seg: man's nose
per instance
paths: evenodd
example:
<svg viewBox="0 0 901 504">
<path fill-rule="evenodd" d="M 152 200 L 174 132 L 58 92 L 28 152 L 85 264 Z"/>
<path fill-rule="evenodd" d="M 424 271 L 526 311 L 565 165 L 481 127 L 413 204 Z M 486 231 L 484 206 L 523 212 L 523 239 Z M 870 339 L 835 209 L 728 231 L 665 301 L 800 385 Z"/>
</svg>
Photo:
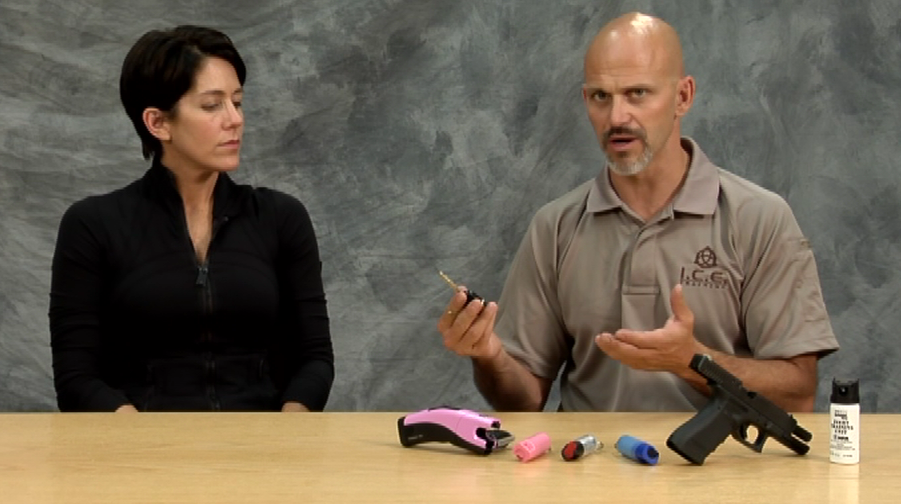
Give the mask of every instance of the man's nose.
<svg viewBox="0 0 901 504">
<path fill-rule="evenodd" d="M 612 96 L 611 103 L 609 110 L 610 122 L 612 126 L 623 126 L 629 123 L 631 119 L 631 113 L 629 105 L 622 96 Z"/>
</svg>

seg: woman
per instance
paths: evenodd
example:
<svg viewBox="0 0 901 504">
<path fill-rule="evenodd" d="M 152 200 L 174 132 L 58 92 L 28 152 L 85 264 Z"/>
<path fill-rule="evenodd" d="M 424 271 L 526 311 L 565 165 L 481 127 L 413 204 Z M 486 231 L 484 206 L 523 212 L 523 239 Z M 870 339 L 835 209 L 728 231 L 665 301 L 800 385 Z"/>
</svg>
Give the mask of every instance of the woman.
<svg viewBox="0 0 901 504">
<path fill-rule="evenodd" d="M 334 377 L 333 356 L 317 241 L 306 208 L 293 197 L 272 190 L 235 184 L 225 173 L 238 168 L 243 129 L 242 92 L 246 70 L 241 58 L 228 36 L 209 28 L 183 26 L 167 31 L 151 31 L 138 40 L 125 58 L 120 79 L 121 100 L 142 141 L 145 159 L 152 159 L 152 165 L 142 178 L 119 190 L 77 202 L 62 217 L 52 268 L 50 319 L 54 380 L 61 411 L 323 410 Z"/>
</svg>

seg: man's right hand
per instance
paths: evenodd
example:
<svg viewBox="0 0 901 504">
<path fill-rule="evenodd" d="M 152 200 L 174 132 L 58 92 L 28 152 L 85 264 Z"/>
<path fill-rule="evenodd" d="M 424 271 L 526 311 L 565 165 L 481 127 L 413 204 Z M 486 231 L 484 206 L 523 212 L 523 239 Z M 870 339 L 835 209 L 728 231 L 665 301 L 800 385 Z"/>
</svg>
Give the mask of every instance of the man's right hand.
<svg viewBox="0 0 901 504">
<path fill-rule="evenodd" d="M 453 296 L 439 320 L 437 327 L 443 338 L 445 346 L 459 355 L 471 357 L 478 360 L 492 360 L 499 356 L 503 349 L 500 339 L 494 334 L 493 330 L 498 308 L 495 302 L 484 303 L 481 299 L 474 299 L 466 305 L 467 296 L 465 287 L 460 286 L 457 293 Z"/>
<path fill-rule="evenodd" d="M 498 411 L 541 411 L 546 400 L 552 381 L 535 376 L 522 364 L 505 351 L 500 339 L 493 331 L 499 306 L 494 302 L 485 303 L 480 299 L 474 299 L 467 304 L 466 288 L 461 286 L 451 300 L 438 322 L 438 330 L 442 334 L 445 346 L 459 355 L 472 357 L 476 386 L 489 403 Z"/>
</svg>

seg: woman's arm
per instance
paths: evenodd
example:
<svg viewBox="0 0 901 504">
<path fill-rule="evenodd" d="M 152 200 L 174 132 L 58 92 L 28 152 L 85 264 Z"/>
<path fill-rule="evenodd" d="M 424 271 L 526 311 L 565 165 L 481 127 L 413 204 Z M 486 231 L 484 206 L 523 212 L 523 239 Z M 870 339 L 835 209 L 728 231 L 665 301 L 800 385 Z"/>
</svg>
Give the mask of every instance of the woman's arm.
<svg viewBox="0 0 901 504">
<path fill-rule="evenodd" d="M 292 403 L 296 403 L 311 411 L 320 411 L 325 407 L 334 378 L 334 358 L 326 302 L 321 274 L 321 264 L 317 242 L 311 220 L 304 206 L 295 198 L 279 193 L 274 194 L 278 198 L 279 240 L 279 249 L 277 266 L 284 326 L 281 337 L 288 339 L 282 343 L 289 353 L 283 358 L 289 373 L 282 400 L 288 410 L 297 410 Z"/>
<path fill-rule="evenodd" d="M 105 262 L 104 250 L 98 237 L 99 227 L 92 218 L 91 200 L 84 200 L 71 206 L 61 220 L 53 261 L 49 311 L 53 372 L 58 404 L 61 411 L 114 411 L 129 402 L 123 393 L 108 386 L 100 377 L 101 338 L 100 333 L 100 309 Z"/>
</svg>

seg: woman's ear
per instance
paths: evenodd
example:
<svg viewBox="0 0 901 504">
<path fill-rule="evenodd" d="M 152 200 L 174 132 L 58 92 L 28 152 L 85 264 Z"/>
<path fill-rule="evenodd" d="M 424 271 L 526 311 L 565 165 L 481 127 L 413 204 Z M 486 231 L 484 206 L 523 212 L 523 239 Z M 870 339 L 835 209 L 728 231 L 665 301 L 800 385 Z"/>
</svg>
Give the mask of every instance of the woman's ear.
<svg viewBox="0 0 901 504">
<path fill-rule="evenodd" d="M 170 124 L 168 114 L 155 107 L 147 107 L 142 114 L 142 118 L 146 128 L 152 135 L 162 142 L 170 141 L 171 137 L 171 133 L 169 129 Z"/>
</svg>

